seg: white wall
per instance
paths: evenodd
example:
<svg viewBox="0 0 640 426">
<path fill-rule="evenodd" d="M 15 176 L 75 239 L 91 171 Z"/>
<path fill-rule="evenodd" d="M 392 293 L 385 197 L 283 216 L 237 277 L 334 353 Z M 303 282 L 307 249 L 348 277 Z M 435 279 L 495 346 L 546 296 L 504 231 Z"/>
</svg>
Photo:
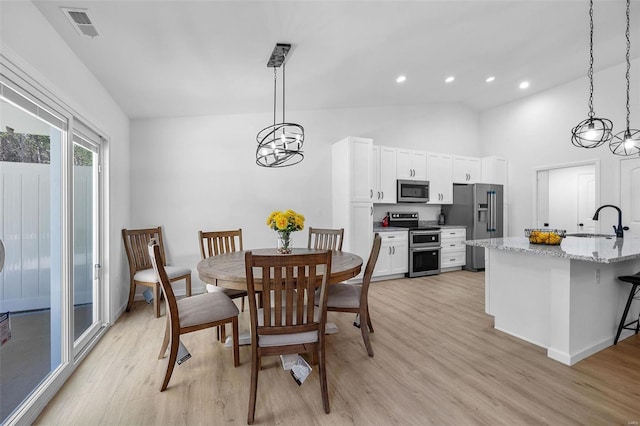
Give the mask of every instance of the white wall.
<svg viewBox="0 0 640 426">
<path fill-rule="evenodd" d="M 600 204 L 620 205 L 620 159 L 625 158 L 612 155 L 607 144 L 595 149 L 576 148 L 571 143 L 571 129 L 588 116 L 588 80 L 583 78 L 519 101 L 507 104 L 485 112 L 480 115 L 482 155 L 503 155 L 509 161 L 508 172 L 510 207 L 509 236 L 523 235 L 524 228 L 535 226 L 533 215 L 534 183 L 535 168 L 595 159 L 601 159 Z M 626 128 L 625 111 L 626 96 L 625 65 L 619 65 L 594 74 L 594 109 L 597 117 L 608 118 L 614 122 L 614 134 Z M 631 128 L 640 128 L 640 59 L 635 59 L 631 66 Z M 599 224 L 602 230 L 609 230 L 611 225 L 618 223 L 614 209 L 604 209 L 600 217 Z"/>
<path fill-rule="evenodd" d="M 242 226 L 245 247 L 275 247 L 275 233 L 264 224 L 271 210 L 293 209 L 306 216 L 306 226 L 331 227 L 331 144 L 349 135 L 373 138 L 375 144 L 458 154 L 478 155 L 478 118 L 475 112 L 457 105 L 423 105 L 401 107 L 382 107 L 298 112 L 287 112 L 287 120 L 302 124 L 305 129 L 305 160 L 296 166 L 279 169 L 266 169 L 255 165 L 256 133 L 272 121 L 271 113 L 248 115 L 212 116 L 159 119 L 133 120 L 131 126 L 131 228 L 163 225 L 167 255 L 170 262 L 190 267 L 194 270 L 194 291 L 200 291 L 195 267 L 199 259 L 197 230 L 235 229 Z M 294 246 L 306 246 L 306 229 L 293 235 Z"/>
<path fill-rule="evenodd" d="M 95 77 L 76 56 L 30 1 L 0 1 L 0 37 L 2 53 L 12 58 L 25 73 L 91 124 L 95 126 L 102 134 L 110 139 L 107 162 L 110 171 L 108 185 L 110 201 L 110 208 L 107 219 L 108 228 L 106 232 L 111 244 L 104 269 L 113 289 L 111 307 L 114 312 L 124 308 L 128 295 L 128 273 L 119 230 L 129 223 L 129 120 L 121 109 Z"/>
</svg>

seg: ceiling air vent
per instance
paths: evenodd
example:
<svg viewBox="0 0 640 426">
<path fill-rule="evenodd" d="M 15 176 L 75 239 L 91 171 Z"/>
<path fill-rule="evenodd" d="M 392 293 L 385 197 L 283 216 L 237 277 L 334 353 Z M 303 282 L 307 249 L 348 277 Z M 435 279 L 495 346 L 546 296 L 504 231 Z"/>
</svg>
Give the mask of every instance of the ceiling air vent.
<svg viewBox="0 0 640 426">
<path fill-rule="evenodd" d="M 91 37 L 93 38 L 98 36 L 99 34 L 96 27 L 88 13 L 87 9 L 67 8 L 61 8 L 63 12 L 67 17 L 73 26 L 80 35 Z"/>
</svg>

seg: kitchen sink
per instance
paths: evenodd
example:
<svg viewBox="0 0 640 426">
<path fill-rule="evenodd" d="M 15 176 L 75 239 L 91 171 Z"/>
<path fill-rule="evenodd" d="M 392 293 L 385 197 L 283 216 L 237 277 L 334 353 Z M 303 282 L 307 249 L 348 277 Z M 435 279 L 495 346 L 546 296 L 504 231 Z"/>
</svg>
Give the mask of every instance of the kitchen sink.
<svg viewBox="0 0 640 426">
<path fill-rule="evenodd" d="M 587 233 L 570 233 L 565 235 L 568 237 L 572 237 L 591 238 L 606 238 L 608 239 L 615 238 L 615 234 L 607 234 Z"/>
</svg>

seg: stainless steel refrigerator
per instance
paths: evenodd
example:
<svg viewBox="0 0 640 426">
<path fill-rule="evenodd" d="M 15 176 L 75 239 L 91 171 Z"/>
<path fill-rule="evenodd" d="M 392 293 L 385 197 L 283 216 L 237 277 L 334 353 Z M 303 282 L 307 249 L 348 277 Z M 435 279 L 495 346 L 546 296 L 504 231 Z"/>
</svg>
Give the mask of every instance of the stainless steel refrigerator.
<svg viewBox="0 0 640 426">
<path fill-rule="evenodd" d="M 443 205 L 443 211 L 445 212 L 447 225 L 466 225 L 466 239 L 471 240 L 503 237 L 503 185 L 479 184 L 454 184 L 453 191 L 453 205 Z M 474 271 L 483 270 L 485 266 L 485 249 L 481 247 L 466 246 L 466 264 L 464 269 Z"/>
</svg>

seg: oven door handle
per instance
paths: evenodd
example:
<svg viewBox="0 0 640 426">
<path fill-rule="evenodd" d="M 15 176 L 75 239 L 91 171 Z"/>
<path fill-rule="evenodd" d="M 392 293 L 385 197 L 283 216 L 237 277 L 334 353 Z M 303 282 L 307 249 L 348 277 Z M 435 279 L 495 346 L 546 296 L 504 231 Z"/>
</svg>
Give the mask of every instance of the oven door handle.
<svg viewBox="0 0 640 426">
<path fill-rule="evenodd" d="M 440 245 L 436 247 L 432 247 L 416 248 L 411 248 L 410 251 L 415 252 L 432 251 L 436 251 L 441 249 Z"/>
</svg>

